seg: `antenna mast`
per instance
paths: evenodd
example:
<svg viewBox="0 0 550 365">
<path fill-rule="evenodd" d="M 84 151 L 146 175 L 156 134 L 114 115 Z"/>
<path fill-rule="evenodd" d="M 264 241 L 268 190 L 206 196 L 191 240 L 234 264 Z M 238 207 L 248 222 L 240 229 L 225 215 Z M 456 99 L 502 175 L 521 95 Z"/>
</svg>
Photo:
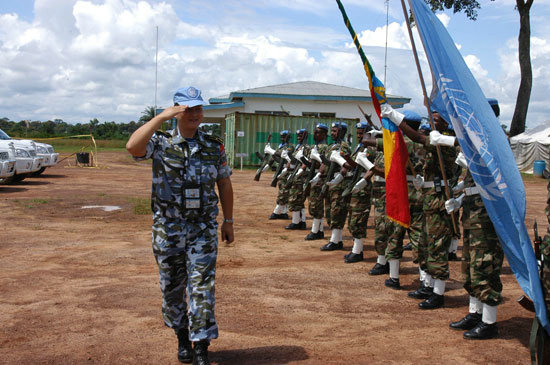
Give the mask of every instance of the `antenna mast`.
<svg viewBox="0 0 550 365">
<path fill-rule="evenodd" d="M 155 67 L 155 86 L 154 105 L 154 116 L 156 116 L 157 104 L 157 91 L 158 71 L 158 26 L 156 26 L 156 48 Z"/>
<path fill-rule="evenodd" d="M 386 30 L 385 49 L 385 55 L 384 74 L 384 84 L 387 90 L 386 76 L 387 64 L 387 56 L 388 38 L 388 34 L 389 14 L 389 0 L 385 0 L 386 6 L 387 15 L 386 18 Z"/>
</svg>

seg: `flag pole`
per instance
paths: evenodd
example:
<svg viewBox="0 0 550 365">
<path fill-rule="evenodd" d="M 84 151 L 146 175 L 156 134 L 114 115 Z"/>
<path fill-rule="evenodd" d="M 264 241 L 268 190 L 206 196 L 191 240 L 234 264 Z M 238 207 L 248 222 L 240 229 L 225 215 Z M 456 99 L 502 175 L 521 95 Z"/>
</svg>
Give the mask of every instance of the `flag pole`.
<svg viewBox="0 0 550 365">
<path fill-rule="evenodd" d="M 412 32 L 406 7 L 404 0 L 401 1 L 405 21 L 407 25 L 408 32 L 410 39 L 417 70 L 421 84 L 422 90 L 423 90 L 424 102 L 428 112 L 431 129 L 436 131 L 431 110 L 429 98 L 428 99 L 425 83 L 423 77 L 417 52 Z M 439 145 L 435 145 L 436 149 L 445 189 L 445 194 L 448 201 L 452 196 L 448 184 L 443 160 L 441 154 L 441 149 Z M 456 218 L 453 211 L 450 215 L 452 221 L 454 233 L 460 235 L 456 222 Z M 411 9 L 411 13 L 414 15 Z M 448 120 L 447 123 L 451 123 Z"/>
</svg>

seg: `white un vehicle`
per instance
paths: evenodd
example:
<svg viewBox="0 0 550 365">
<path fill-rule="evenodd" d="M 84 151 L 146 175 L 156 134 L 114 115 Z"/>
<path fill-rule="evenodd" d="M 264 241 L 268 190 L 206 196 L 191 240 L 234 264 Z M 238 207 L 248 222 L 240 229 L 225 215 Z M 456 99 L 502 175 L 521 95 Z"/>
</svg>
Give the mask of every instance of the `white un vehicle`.
<svg viewBox="0 0 550 365">
<path fill-rule="evenodd" d="M 15 151 L 15 157 L 16 161 L 15 166 L 15 170 L 13 175 L 5 178 L 1 178 L 3 183 L 9 183 L 18 182 L 29 176 L 36 176 L 40 174 L 48 167 L 56 165 L 58 161 L 59 154 L 54 152 L 53 148 L 51 145 L 35 142 L 31 140 L 18 140 L 12 139 L 4 132 L 0 129 L 0 147 L 8 147 L 12 144 Z"/>
</svg>

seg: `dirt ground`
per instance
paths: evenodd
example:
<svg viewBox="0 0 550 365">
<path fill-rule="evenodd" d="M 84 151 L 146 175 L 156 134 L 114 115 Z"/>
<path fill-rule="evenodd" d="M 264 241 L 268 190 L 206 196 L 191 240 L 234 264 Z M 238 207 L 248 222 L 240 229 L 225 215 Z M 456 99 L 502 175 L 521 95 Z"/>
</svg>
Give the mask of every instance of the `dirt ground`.
<svg viewBox="0 0 550 365">
<path fill-rule="evenodd" d="M 372 217 L 367 232 L 366 262 L 345 265 L 343 255 L 352 248 L 351 234 L 345 230 L 345 251 L 321 252 L 318 248 L 327 241 L 303 241 L 307 231 L 284 231 L 287 221 L 269 221 L 268 217 L 274 206 L 276 191 L 268 185 L 272 176 L 268 172 L 259 183 L 253 181 L 254 171 L 235 171 L 232 178 L 236 197 L 235 216 L 236 243 L 230 245 L 220 244 L 217 275 L 216 312 L 221 336 L 210 345 L 212 362 L 217 364 L 525 364 L 529 362 L 529 333 L 533 316 L 515 302 L 522 293 L 507 263 L 503 269 L 504 302 L 499 308 L 498 318 L 500 335 L 497 339 L 479 342 L 463 340 L 462 332 L 450 330 L 448 324 L 467 313 L 468 297 L 460 282 L 460 262 L 452 262 L 444 309 L 420 311 L 417 300 L 407 298 L 407 292 L 417 287 L 417 269 L 411 261 L 411 251 L 405 251 L 401 280 L 403 289 L 398 291 L 383 286 L 384 278 L 366 275 L 375 262 Z M 78 364 L 87 363 L 176 364 L 176 337 L 162 322 L 157 268 L 151 250 L 151 215 L 134 213 L 135 198 L 148 198 L 151 184 L 150 163 L 134 163 L 124 152 L 99 153 L 100 169 L 68 167 L 67 160 L 48 170 L 39 178 L 26 179 L 20 185 L 0 186 L 0 364 Z M 545 231 L 546 181 L 533 178 L 526 182 L 528 228 L 537 217 L 540 233 Z M 123 209 L 109 212 L 98 209 L 80 209 L 88 205 L 116 205 Z"/>
</svg>

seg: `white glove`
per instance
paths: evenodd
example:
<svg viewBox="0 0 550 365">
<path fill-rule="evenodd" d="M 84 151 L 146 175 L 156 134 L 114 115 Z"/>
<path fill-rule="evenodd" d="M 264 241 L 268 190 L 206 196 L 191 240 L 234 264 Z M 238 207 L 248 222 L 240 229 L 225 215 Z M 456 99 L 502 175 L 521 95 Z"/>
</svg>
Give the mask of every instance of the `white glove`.
<svg viewBox="0 0 550 365">
<path fill-rule="evenodd" d="M 276 151 L 268 144 L 266 144 L 266 146 L 264 148 L 264 152 L 265 154 L 274 155 Z"/>
<path fill-rule="evenodd" d="M 327 182 L 328 187 L 329 185 L 329 190 L 330 190 L 342 182 L 344 178 L 342 174 L 341 173 L 337 173 L 331 181 Z"/>
<path fill-rule="evenodd" d="M 346 160 L 341 156 L 339 151 L 332 151 L 332 152 L 330 156 L 330 160 L 331 162 L 335 162 L 342 167 L 346 162 Z"/>
<path fill-rule="evenodd" d="M 314 160 L 320 162 L 318 163 L 322 163 L 322 161 L 321 159 L 318 151 L 317 148 L 315 148 L 311 151 L 310 156 L 311 160 Z"/>
<path fill-rule="evenodd" d="M 456 164 L 464 168 L 468 168 L 467 161 L 465 157 L 465 156 L 462 151 L 458 154 L 458 155 L 455 161 Z"/>
<path fill-rule="evenodd" d="M 445 204 L 446 211 L 450 214 L 451 213 L 458 210 L 462 204 L 462 202 L 465 196 L 465 194 L 461 194 L 458 198 L 452 198 L 446 201 Z"/>
<path fill-rule="evenodd" d="M 288 157 L 288 152 L 286 149 L 282 151 L 281 156 L 281 157 L 289 162 L 291 162 L 291 160 L 289 156 Z"/>
<path fill-rule="evenodd" d="M 464 181 L 459 181 L 457 185 L 451 189 L 455 193 L 457 193 L 463 190 L 464 190 Z"/>
<path fill-rule="evenodd" d="M 441 145 L 446 146 L 453 147 L 456 139 L 456 137 L 443 135 L 440 132 L 436 131 L 431 131 L 429 135 L 430 143 L 432 145 Z"/>
<path fill-rule="evenodd" d="M 281 172 L 279 176 L 279 178 L 281 178 L 286 175 L 286 174 L 288 171 L 288 170 L 285 166 Z"/>
<path fill-rule="evenodd" d="M 269 169 L 270 168 L 269 164 L 266 164 L 262 170 L 262 173 Z"/>
<path fill-rule="evenodd" d="M 381 130 L 375 129 L 370 130 L 372 131 L 366 132 L 369 133 L 373 138 L 380 135 L 383 135 L 383 132 Z"/>
<path fill-rule="evenodd" d="M 318 184 L 320 180 L 321 174 L 319 171 L 310 181 L 310 183 L 312 187 Z"/>
<path fill-rule="evenodd" d="M 304 172 L 303 168 L 299 168 L 296 174 L 295 175 L 296 179 L 298 177 Z"/>
<path fill-rule="evenodd" d="M 366 185 L 367 185 L 367 181 L 363 178 L 361 178 L 354 186 L 352 190 L 352 193 L 357 193 L 362 190 L 363 190 Z"/>
<path fill-rule="evenodd" d="M 416 175 L 416 176 L 413 180 L 413 184 L 415 188 L 416 189 L 418 190 L 422 188 L 424 183 L 424 177 L 420 175 Z"/>
<path fill-rule="evenodd" d="M 394 110 L 388 103 L 386 103 L 381 105 L 381 117 L 390 119 L 395 125 L 399 127 L 404 118 L 403 114 Z"/>
<path fill-rule="evenodd" d="M 369 161 L 366 155 L 366 152 L 362 152 L 358 153 L 355 159 L 355 162 L 362 167 L 367 171 L 370 171 L 374 165 L 373 163 Z"/>
</svg>

